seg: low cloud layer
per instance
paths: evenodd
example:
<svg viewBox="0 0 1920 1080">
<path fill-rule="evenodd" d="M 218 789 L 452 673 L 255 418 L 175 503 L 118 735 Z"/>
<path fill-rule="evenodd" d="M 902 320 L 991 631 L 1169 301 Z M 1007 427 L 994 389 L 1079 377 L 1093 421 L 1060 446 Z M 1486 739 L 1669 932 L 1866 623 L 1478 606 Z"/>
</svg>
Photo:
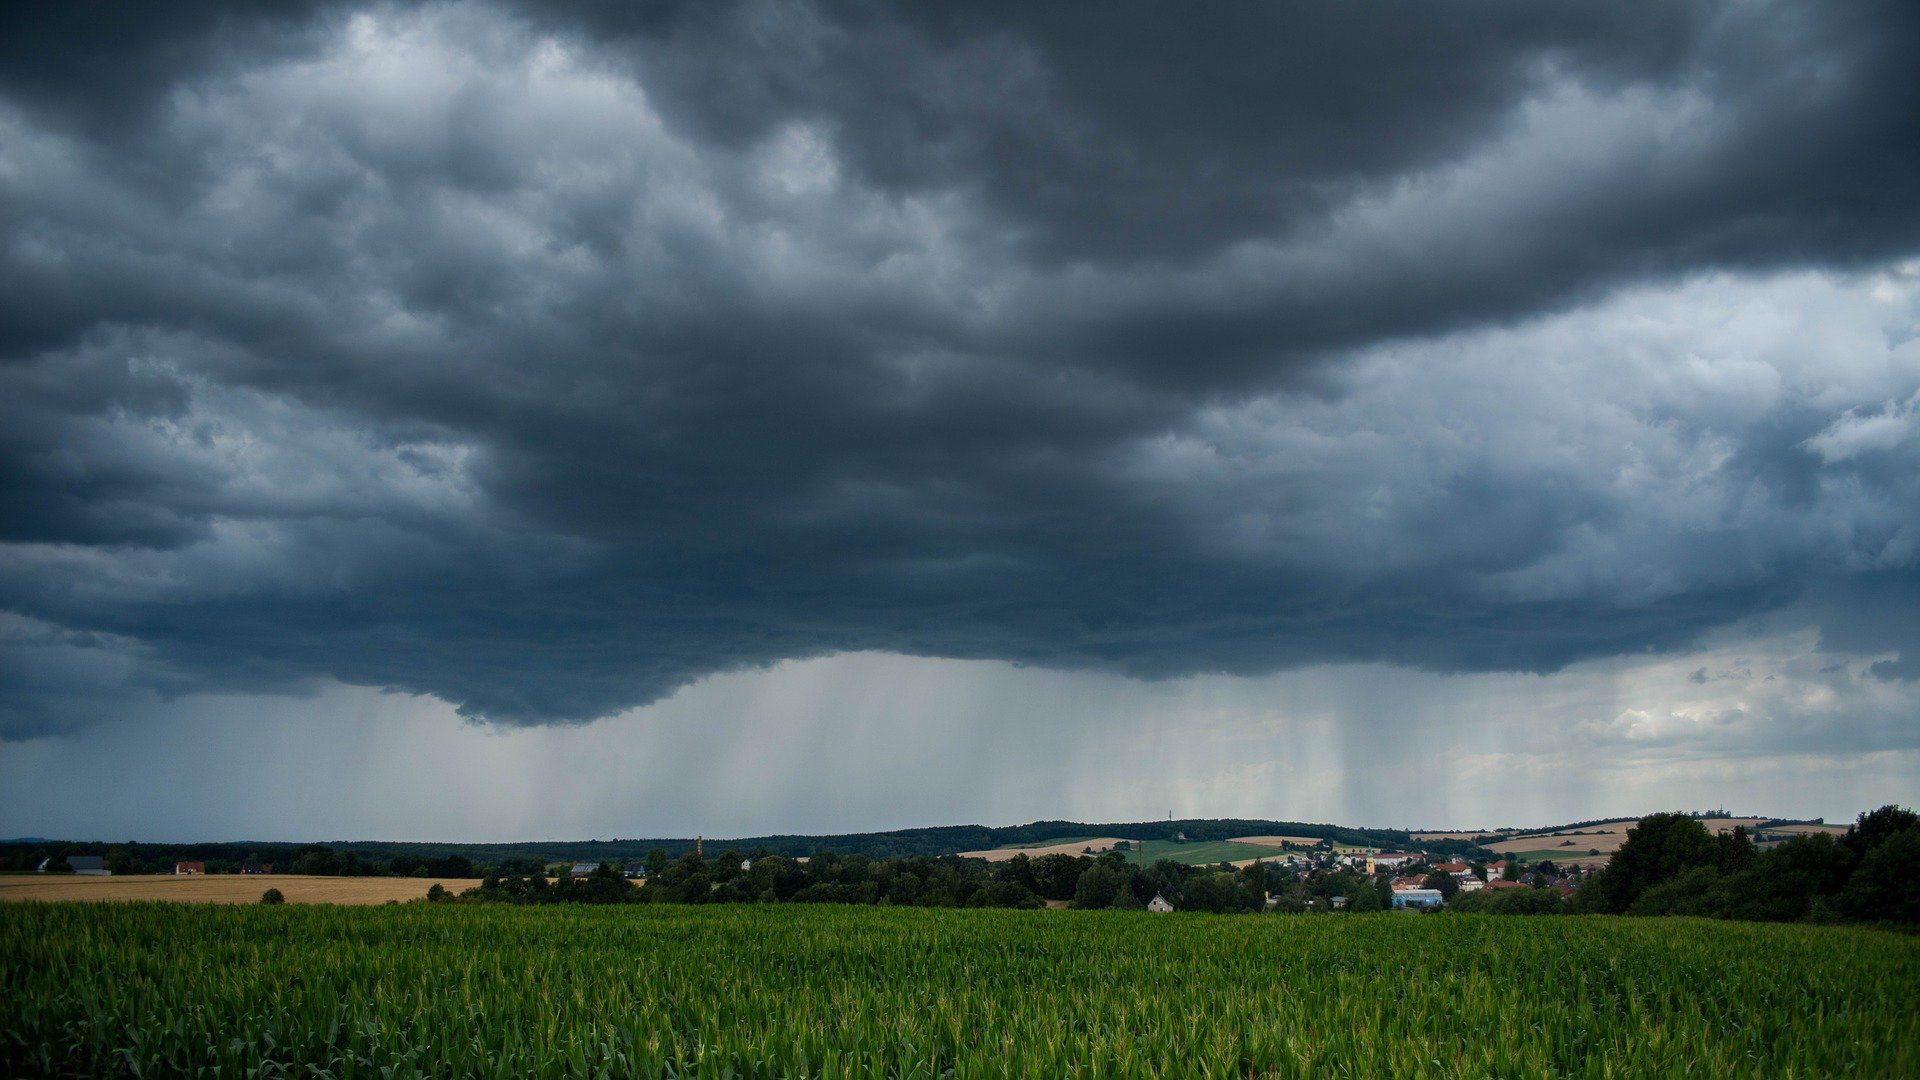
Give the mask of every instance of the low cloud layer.
<svg viewBox="0 0 1920 1080">
<path fill-rule="evenodd" d="M 1262 677 L 1200 676 L 1143 683 L 1120 676 L 873 654 L 848 654 L 705 679 L 656 704 L 588 725 L 505 726 L 464 723 L 444 701 L 326 684 L 311 695 L 189 695 L 149 711 L 139 723 L 100 725 L 67 736 L 15 742 L 0 759 L 0 818 L 14 833 L 127 840 L 372 838 L 468 840 L 826 833 L 969 822 L 1149 820 L 1166 816 L 1239 816 L 1427 828 L 1554 824 L 1665 807 L 1710 807 L 1838 821 L 1920 789 L 1920 732 L 1912 724 L 1915 687 L 1863 676 L 1864 662 L 1823 652 L 1814 633 L 1744 626 L 1683 653 L 1579 662 L 1553 675 L 1434 675 L 1383 664 L 1310 667 Z"/>
<path fill-rule="evenodd" d="M 0 739 L 67 732 L 189 693 L 275 693 L 332 682 L 426 694 L 503 725 L 587 721 L 650 702 L 708 674 L 858 650 L 1164 678 L 1362 662 L 1449 672 L 1522 672 L 1690 647 L 1740 620 L 1779 614 L 1813 630 L 1856 682 L 1905 687 L 1920 659 L 1920 112 L 1920 20 L 1908 4 L 1668 5 L 1656 13 L 1491 4 L 1444 17 L 1427 9 L 1253 7 L 1177 35 L 1148 9 L 1089 21 L 1067 7 L 469 4 L 152 9 L 109 35 L 82 9 L 12 16 L 0 94 Z"/>
</svg>

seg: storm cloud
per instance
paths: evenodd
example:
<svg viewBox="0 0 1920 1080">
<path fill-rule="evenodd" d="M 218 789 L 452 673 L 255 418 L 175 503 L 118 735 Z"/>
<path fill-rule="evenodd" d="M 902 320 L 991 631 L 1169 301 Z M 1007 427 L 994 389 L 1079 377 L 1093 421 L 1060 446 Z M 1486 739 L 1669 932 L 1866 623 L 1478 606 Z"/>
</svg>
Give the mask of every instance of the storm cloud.
<svg viewBox="0 0 1920 1080">
<path fill-rule="evenodd" d="M 1358 661 L 1443 672 L 1527 672 L 1690 645 L 1737 620 L 1793 612 L 1867 682 L 1912 681 L 1920 637 L 1920 14 L 1910 4 L 1242 5 L 1176 24 L 1167 8 L 961 5 L 461 4 L 144 5 L 125 18 L 71 5 L 7 15 L 0 85 L 0 739 L 71 730 L 159 697 L 349 684 L 428 694 L 494 723 L 582 722 L 648 703 L 708 674 L 855 651 L 971 659 L 1161 679 Z"/>
</svg>

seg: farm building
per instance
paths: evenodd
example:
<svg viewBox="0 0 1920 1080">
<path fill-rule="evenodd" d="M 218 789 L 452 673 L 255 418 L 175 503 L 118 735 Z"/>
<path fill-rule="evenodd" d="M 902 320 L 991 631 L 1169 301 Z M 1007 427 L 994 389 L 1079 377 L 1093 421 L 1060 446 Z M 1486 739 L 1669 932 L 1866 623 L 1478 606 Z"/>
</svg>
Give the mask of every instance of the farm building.
<svg viewBox="0 0 1920 1080">
<path fill-rule="evenodd" d="M 206 871 L 205 863 L 201 861 L 177 861 L 174 868 L 174 875 L 179 876 L 205 875 Z"/>
<path fill-rule="evenodd" d="M 110 876 L 112 872 L 105 867 L 103 856 L 73 855 L 65 858 L 73 874 L 87 876 Z M 54 859 L 48 858 L 42 860 L 36 868 L 37 872 L 48 873 Z"/>
<path fill-rule="evenodd" d="M 1410 908 L 1429 909 L 1441 907 L 1444 902 L 1444 895 L 1438 889 L 1408 889 L 1394 892 L 1391 905 L 1396 909 Z"/>
<path fill-rule="evenodd" d="M 575 862 L 569 870 L 572 877 L 581 877 L 591 875 L 598 869 L 599 864 L 594 862 Z"/>
<path fill-rule="evenodd" d="M 1161 913 L 1166 913 L 1174 911 L 1173 905 L 1160 894 L 1156 894 L 1146 907 L 1150 912 Z"/>
</svg>

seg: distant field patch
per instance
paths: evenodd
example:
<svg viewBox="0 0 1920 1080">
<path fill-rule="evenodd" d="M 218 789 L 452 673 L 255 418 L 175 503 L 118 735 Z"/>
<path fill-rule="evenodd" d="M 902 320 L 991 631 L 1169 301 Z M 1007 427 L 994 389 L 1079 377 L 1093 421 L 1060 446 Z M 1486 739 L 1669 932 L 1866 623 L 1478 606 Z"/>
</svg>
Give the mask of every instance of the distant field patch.
<svg viewBox="0 0 1920 1080">
<path fill-rule="evenodd" d="M 1603 864 L 1611 860 L 1611 855 L 1604 852 L 1599 855 L 1589 855 L 1587 848 L 1552 848 L 1506 853 L 1508 858 L 1522 862 L 1552 861 L 1562 865 L 1580 865 Z"/>
<path fill-rule="evenodd" d="M 963 857 L 983 859 L 992 862 L 1006 861 L 1023 854 L 1033 858 L 1053 854 L 1084 855 L 1090 848 L 1093 854 L 1102 854 L 1123 843 L 1130 845 L 1121 851 L 1131 863 L 1142 859 L 1141 847 L 1145 849 L 1145 859 L 1148 864 L 1164 859 L 1188 865 L 1210 865 L 1222 862 L 1232 863 L 1275 858 L 1281 854 L 1280 844 L 1283 840 L 1301 844 L 1318 843 L 1317 838 L 1271 836 L 1238 838 L 1234 840 L 1180 842 L 1155 840 L 1132 841 L 1111 837 L 1085 837 L 959 853 Z"/>
<path fill-rule="evenodd" d="M 1791 825 L 1766 826 L 1764 832 L 1806 835 L 1812 835 L 1824 833 L 1838 837 L 1845 835 L 1849 830 L 1850 826 L 1818 824 L 1797 824 Z"/>
<path fill-rule="evenodd" d="M 1053 854 L 1082 855 L 1090 848 L 1093 854 L 1099 854 L 1111 849 L 1114 844 L 1121 842 L 1119 838 L 1105 837 L 1092 837 L 1067 840 L 1052 840 L 1041 844 L 971 851 L 958 853 L 963 857 L 982 859 L 991 862 L 1007 861 L 1019 855 L 1035 858 Z"/>
<path fill-rule="evenodd" d="M 1627 830 L 1638 824 L 1638 819 L 1623 819 L 1580 827 L 1576 829 L 1511 835 L 1502 840 L 1492 841 L 1482 846 L 1506 854 L 1514 854 L 1559 846 L 1563 840 L 1572 840 L 1568 850 L 1577 850 L 1583 853 L 1589 849 L 1597 849 L 1603 854 L 1610 854 L 1625 842 Z M 1744 826 L 1751 832 L 1764 818 L 1702 818 L 1699 822 L 1712 833 L 1728 832 L 1737 826 Z"/>
<path fill-rule="evenodd" d="M 1200 841 L 1183 843 L 1168 841 L 1145 841 L 1145 861 L 1149 864 L 1163 859 L 1187 865 L 1210 865 L 1223 862 L 1229 863 L 1257 859 L 1274 859 L 1282 854 L 1276 847 L 1269 845 L 1227 841 Z M 1131 861 L 1137 861 L 1142 857 L 1138 851 L 1128 853 Z"/>
<path fill-rule="evenodd" d="M 197 903 L 256 903 L 267 888 L 279 888 L 288 903 L 312 903 L 362 905 L 422 899 L 436 882 L 456 893 L 479 885 L 478 880 L 395 877 L 323 877 L 292 875 L 124 875 L 101 877 L 62 875 L 0 876 L 0 901 L 111 901 L 158 900 Z"/>
</svg>

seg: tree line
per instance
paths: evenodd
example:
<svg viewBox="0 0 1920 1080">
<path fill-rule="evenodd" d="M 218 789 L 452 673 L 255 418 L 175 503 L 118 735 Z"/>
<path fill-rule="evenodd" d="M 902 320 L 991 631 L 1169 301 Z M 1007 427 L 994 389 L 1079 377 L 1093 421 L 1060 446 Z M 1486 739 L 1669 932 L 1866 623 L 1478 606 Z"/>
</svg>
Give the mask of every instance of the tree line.
<svg viewBox="0 0 1920 1080">
<path fill-rule="evenodd" d="M 1366 912 L 1391 908 L 1390 878 L 1347 871 L 1304 873 L 1281 862 L 1257 862 L 1239 869 L 1226 864 L 1194 866 L 1163 859 L 1143 868 L 1121 854 L 1018 856 L 998 862 L 952 856 L 888 859 L 827 853 L 804 859 L 761 853 L 748 857 L 730 850 L 711 860 L 693 852 L 672 860 L 659 850 L 650 857 L 645 887 L 639 887 L 606 862 L 588 876 L 494 875 L 455 899 L 470 902 L 532 904 L 557 903 L 823 903 L 903 906 L 1039 908 L 1050 902 L 1084 910 L 1144 910 L 1157 895 L 1179 910 L 1218 913 L 1333 911 Z"/>
<path fill-rule="evenodd" d="M 1742 827 L 1717 836 L 1683 814 L 1659 814 L 1642 819 L 1604 869 L 1574 896 L 1573 910 L 1638 915 L 1684 915 L 1767 921 L 1865 921 L 1920 922 L 1920 815 L 1890 804 L 1863 815 L 1839 838 L 1827 833 L 1798 835 L 1771 849 L 1760 850 Z"/>
<path fill-rule="evenodd" d="M 674 858 L 699 846 L 695 838 L 599 840 L 461 844 L 370 841 L 223 843 L 110 843 L 32 839 L 0 842 L 0 870 L 33 870 L 43 859 L 65 855 L 103 855 L 114 873 L 170 873 L 176 860 L 204 861 L 210 873 L 238 873 L 246 864 L 271 864 L 282 873 L 304 858 L 312 872 L 353 876 L 412 875 L 418 867 L 457 857 L 466 859 L 474 874 L 526 872 L 512 868 L 548 865 L 557 862 L 638 862 L 657 849 Z M 722 847 L 796 857 L 824 853 L 890 858 L 951 855 L 958 852 L 1041 843 L 1063 836 L 1109 836 L 1137 841 L 1186 839 L 1195 842 L 1263 834 L 1311 837 L 1335 843 L 1398 848 L 1411 843 L 1405 831 L 1359 829 L 1323 824 L 1247 819 L 1188 819 L 1137 823 L 1089 823 L 1050 821 L 1003 827 L 966 825 L 820 836 L 788 834 L 705 842 L 706 851 Z M 1433 852 L 1468 854 L 1473 846 L 1466 841 L 1434 841 L 1422 845 Z"/>
<path fill-rule="evenodd" d="M 1236 912 L 1261 910 L 1271 879 L 1266 868 L 1193 867 L 1163 860 L 1141 870 L 1116 851 L 1097 856 L 1057 854 L 1035 857 L 1022 854 L 998 863 L 949 855 L 890 858 L 824 853 L 803 859 L 764 853 L 748 856 L 731 850 L 711 859 L 689 852 L 674 860 L 659 850 L 650 857 L 645 888 L 637 887 L 608 863 L 586 876 L 495 875 L 458 898 L 474 902 L 537 903 L 825 903 L 902 906 L 1039 908 L 1052 901 L 1080 908 L 1143 908 L 1157 894 L 1184 910 Z"/>
</svg>

